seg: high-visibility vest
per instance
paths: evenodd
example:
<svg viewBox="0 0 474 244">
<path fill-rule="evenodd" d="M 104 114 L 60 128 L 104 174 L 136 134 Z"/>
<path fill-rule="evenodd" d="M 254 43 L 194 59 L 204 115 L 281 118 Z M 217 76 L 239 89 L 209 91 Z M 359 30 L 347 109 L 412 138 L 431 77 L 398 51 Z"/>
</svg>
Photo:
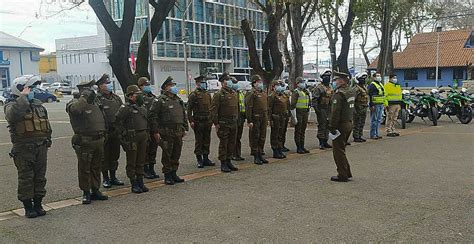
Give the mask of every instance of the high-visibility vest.
<svg viewBox="0 0 474 244">
<path fill-rule="evenodd" d="M 389 82 L 384 85 L 385 95 L 386 99 L 390 102 L 402 101 L 402 90 L 400 85 L 399 84 L 395 84 L 391 82 Z"/>
<path fill-rule="evenodd" d="M 377 81 L 376 83 L 375 81 L 371 83 L 377 88 L 379 94 L 372 96 L 372 102 L 375 104 L 384 104 L 386 103 L 386 99 L 384 94 L 384 90 L 382 86 Z"/>
<path fill-rule="evenodd" d="M 245 105 L 244 96 L 243 92 L 239 92 L 239 105 L 240 111 L 241 113 L 245 113 L 246 112 Z"/>
<path fill-rule="evenodd" d="M 296 104 L 296 108 L 299 109 L 308 109 L 309 107 L 309 95 L 305 93 L 305 92 L 298 89 L 297 88 L 298 96 L 297 102 Z"/>
</svg>

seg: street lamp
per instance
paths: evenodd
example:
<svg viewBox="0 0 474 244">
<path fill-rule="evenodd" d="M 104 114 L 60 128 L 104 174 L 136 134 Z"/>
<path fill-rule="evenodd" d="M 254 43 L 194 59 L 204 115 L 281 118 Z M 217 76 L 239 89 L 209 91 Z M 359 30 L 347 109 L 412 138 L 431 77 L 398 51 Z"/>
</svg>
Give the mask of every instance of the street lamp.
<svg viewBox="0 0 474 244">
<path fill-rule="evenodd" d="M 185 23 L 187 12 L 188 12 L 190 7 L 193 2 L 193 0 L 190 0 L 182 16 L 182 20 L 181 25 L 182 26 L 181 30 L 181 34 L 183 45 L 184 59 L 185 79 L 186 85 L 187 97 L 189 96 L 190 90 L 188 66 L 187 48 L 186 35 L 185 37 L 186 32 L 185 30 L 186 26 Z"/>
<path fill-rule="evenodd" d="M 438 27 L 436 28 L 437 36 L 437 41 L 436 58 L 436 73 L 435 86 L 438 87 L 438 80 L 439 64 L 439 51 L 440 35 L 441 30 L 442 32 L 442 27 Z"/>
<path fill-rule="evenodd" d="M 221 52 L 221 70 L 223 74 L 224 72 L 224 59 L 223 46 L 225 41 L 224 39 L 220 39 L 216 41 L 218 41 L 219 44 L 220 42 Z"/>
</svg>

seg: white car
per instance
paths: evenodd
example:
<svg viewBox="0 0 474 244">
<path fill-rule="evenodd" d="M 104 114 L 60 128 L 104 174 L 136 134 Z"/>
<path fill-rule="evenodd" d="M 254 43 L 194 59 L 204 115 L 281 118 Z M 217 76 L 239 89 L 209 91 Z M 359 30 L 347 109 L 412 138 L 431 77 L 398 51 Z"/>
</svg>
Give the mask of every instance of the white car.
<svg viewBox="0 0 474 244">
<path fill-rule="evenodd" d="M 48 89 L 51 85 L 50 83 L 45 82 L 41 83 L 38 87 L 39 89 L 44 90 L 48 90 Z"/>
<path fill-rule="evenodd" d="M 62 92 L 60 93 L 71 95 L 73 90 L 69 83 L 61 82 L 55 82 L 51 84 L 47 89 L 49 92 L 53 93 L 58 92 Z"/>
</svg>

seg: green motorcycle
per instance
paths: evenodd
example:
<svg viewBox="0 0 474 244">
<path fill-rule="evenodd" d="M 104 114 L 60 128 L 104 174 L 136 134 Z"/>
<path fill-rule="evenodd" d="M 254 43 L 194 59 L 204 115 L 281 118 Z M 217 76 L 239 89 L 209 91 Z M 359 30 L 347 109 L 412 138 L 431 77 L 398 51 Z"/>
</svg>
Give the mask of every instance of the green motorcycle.
<svg viewBox="0 0 474 244">
<path fill-rule="evenodd" d="M 413 111 L 413 115 L 420 117 L 424 122 L 426 117 L 432 122 L 433 126 L 437 126 L 439 116 L 438 103 L 440 103 L 439 94 L 435 88 L 428 94 L 424 93 L 417 89 L 415 90 L 419 93 L 416 93 L 413 99 L 414 105 Z"/>
<path fill-rule="evenodd" d="M 471 105 L 471 98 L 467 94 L 467 93 L 462 91 L 460 92 L 455 89 L 451 87 L 448 91 L 447 97 L 443 100 L 441 109 L 441 113 L 445 114 L 452 120 L 451 116 L 457 115 L 456 116 L 462 124 L 469 124 L 473 117 Z"/>
</svg>

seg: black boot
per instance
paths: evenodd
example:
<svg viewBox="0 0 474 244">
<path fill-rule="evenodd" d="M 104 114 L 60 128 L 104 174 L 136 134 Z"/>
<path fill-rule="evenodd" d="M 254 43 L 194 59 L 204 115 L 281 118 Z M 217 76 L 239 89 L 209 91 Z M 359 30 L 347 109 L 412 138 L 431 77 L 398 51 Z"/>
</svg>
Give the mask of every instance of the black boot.
<svg viewBox="0 0 474 244">
<path fill-rule="evenodd" d="M 99 200 L 103 201 L 104 200 L 108 200 L 108 196 L 104 195 L 97 189 L 93 189 L 91 195 L 91 200 Z"/>
<path fill-rule="evenodd" d="M 137 179 L 137 185 L 141 190 L 143 192 L 147 192 L 150 190 L 144 185 L 143 176 L 138 176 Z"/>
<path fill-rule="evenodd" d="M 154 168 L 155 164 L 149 164 L 148 166 L 148 170 L 151 178 L 149 179 L 154 179 L 159 178 L 159 176 L 156 172 Z"/>
<path fill-rule="evenodd" d="M 310 153 L 310 151 L 305 148 L 304 145 L 305 144 L 301 145 L 301 149 L 306 155 L 306 153 Z"/>
<path fill-rule="evenodd" d="M 103 178 L 103 187 L 106 188 L 110 188 L 112 187 L 108 172 L 107 170 L 106 170 L 102 172 Z"/>
<path fill-rule="evenodd" d="M 282 159 L 283 158 L 280 153 L 278 149 L 272 148 L 273 154 L 273 158 L 280 159 Z"/>
<path fill-rule="evenodd" d="M 226 160 L 221 160 L 221 171 L 226 173 L 231 172 L 231 169 L 229 168 Z"/>
<path fill-rule="evenodd" d="M 204 166 L 215 166 L 215 163 L 214 163 L 210 160 L 208 156 L 209 156 L 208 154 L 204 154 L 203 157 L 203 162 Z"/>
<path fill-rule="evenodd" d="M 258 165 L 262 165 L 263 163 L 260 159 L 260 158 L 256 153 L 254 156 L 254 163 Z"/>
<path fill-rule="evenodd" d="M 227 163 L 228 168 L 232 171 L 238 171 L 238 168 L 233 165 L 231 161 L 232 160 L 228 160 L 226 161 Z"/>
<path fill-rule="evenodd" d="M 145 164 L 144 167 L 144 178 L 149 179 L 153 179 L 153 178 L 150 172 L 149 165 L 150 164 Z"/>
<path fill-rule="evenodd" d="M 323 139 L 319 139 L 318 137 L 319 143 L 319 148 L 320 150 L 324 150 L 325 149 L 324 144 L 324 143 Z"/>
<path fill-rule="evenodd" d="M 33 205 L 31 199 L 30 200 L 26 200 L 22 201 L 23 205 L 24 205 L 25 213 L 25 217 L 30 218 L 36 218 L 38 216 L 37 212 L 33 209 Z"/>
<path fill-rule="evenodd" d="M 304 154 L 305 153 L 301 146 L 297 146 L 297 153 L 300 154 Z"/>
<path fill-rule="evenodd" d="M 284 152 L 288 152 L 291 150 L 287 148 L 288 147 L 283 146 L 282 151 Z"/>
<path fill-rule="evenodd" d="M 121 186 L 124 185 L 124 182 L 123 182 L 116 177 L 116 172 L 115 170 L 111 170 L 110 173 L 110 181 L 111 185 Z"/>
<path fill-rule="evenodd" d="M 43 209 L 42 204 L 42 197 L 35 197 L 34 199 L 34 203 L 33 208 L 34 210 L 37 214 L 37 216 L 42 216 L 46 215 L 46 211 Z"/>
<path fill-rule="evenodd" d="M 263 164 L 267 164 L 270 162 L 264 158 L 263 158 L 262 154 L 263 155 L 261 152 L 259 155 L 260 160 Z"/>
<path fill-rule="evenodd" d="M 196 155 L 197 163 L 197 167 L 199 168 L 203 168 L 204 166 L 203 162 L 202 155 Z"/>
<path fill-rule="evenodd" d="M 325 139 L 323 142 L 323 146 L 326 148 L 331 148 L 333 147 L 329 144 L 328 143 L 328 139 Z"/>
<path fill-rule="evenodd" d="M 181 183 L 185 182 L 185 180 L 181 178 L 177 175 L 177 171 L 173 171 L 172 174 L 173 181 L 176 183 Z"/>
<path fill-rule="evenodd" d="M 143 192 L 141 188 L 140 188 L 136 179 L 130 178 L 131 188 L 131 192 L 136 193 L 141 193 Z"/>
<path fill-rule="evenodd" d="M 286 158 L 286 156 L 283 151 L 283 149 L 277 149 L 281 157 L 282 158 Z"/>
<path fill-rule="evenodd" d="M 90 204 L 91 202 L 91 195 L 90 191 L 84 191 L 83 193 L 82 204 Z"/>
<path fill-rule="evenodd" d="M 174 185 L 175 183 L 174 181 L 171 173 L 164 173 L 164 178 L 165 176 L 164 183 L 167 185 Z"/>
</svg>

